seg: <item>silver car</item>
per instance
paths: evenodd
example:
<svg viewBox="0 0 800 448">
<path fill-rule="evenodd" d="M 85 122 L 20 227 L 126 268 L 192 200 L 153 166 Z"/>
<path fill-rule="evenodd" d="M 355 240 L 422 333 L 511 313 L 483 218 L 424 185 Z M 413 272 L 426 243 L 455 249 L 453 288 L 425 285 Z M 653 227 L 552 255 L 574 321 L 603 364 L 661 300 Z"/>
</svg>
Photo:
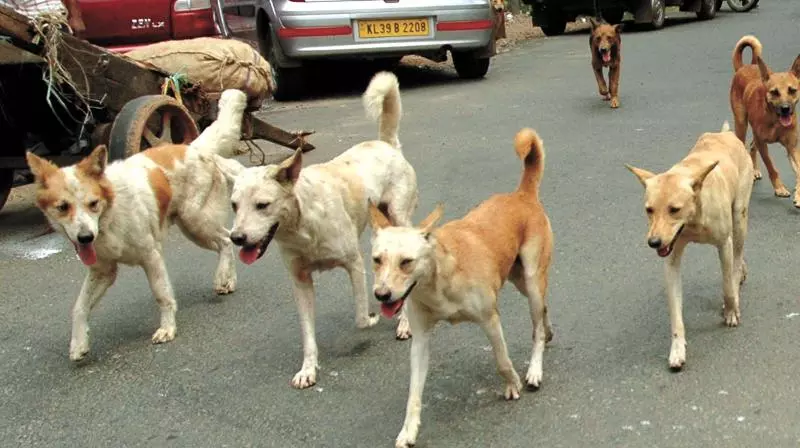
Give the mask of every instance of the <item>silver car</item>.
<svg viewBox="0 0 800 448">
<path fill-rule="evenodd" d="M 277 86 L 274 96 L 279 101 L 289 99 L 302 90 L 304 83 L 304 63 L 316 59 L 355 58 L 395 62 L 406 55 L 415 54 L 437 61 L 445 61 L 449 50 L 456 70 L 461 78 L 481 78 L 487 73 L 491 57 L 495 54 L 493 31 L 493 11 L 489 0 L 257 0 L 256 25 L 260 50 L 272 65 Z"/>
</svg>

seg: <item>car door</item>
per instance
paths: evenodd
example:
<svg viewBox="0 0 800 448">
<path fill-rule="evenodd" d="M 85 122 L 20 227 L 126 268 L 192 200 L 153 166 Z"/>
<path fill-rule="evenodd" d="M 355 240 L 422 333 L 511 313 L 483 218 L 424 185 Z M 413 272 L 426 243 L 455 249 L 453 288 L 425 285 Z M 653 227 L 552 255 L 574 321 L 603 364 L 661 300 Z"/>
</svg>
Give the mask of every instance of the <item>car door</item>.
<svg viewBox="0 0 800 448">
<path fill-rule="evenodd" d="M 86 27 L 86 39 L 101 45 L 127 45 L 166 40 L 171 37 L 171 23 L 170 16 L 174 0 L 78 0 Z"/>
</svg>

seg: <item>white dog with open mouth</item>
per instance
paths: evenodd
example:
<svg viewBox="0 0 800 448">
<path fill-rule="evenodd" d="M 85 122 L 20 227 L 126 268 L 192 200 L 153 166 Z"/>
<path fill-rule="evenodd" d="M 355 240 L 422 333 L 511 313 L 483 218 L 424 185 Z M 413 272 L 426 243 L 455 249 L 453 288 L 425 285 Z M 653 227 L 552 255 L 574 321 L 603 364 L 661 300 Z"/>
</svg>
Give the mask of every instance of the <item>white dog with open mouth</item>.
<svg viewBox="0 0 800 448">
<path fill-rule="evenodd" d="M 379 139 L 360 143 L 328 162 L 302 168 L 302 151 L 280 164 L 247 168 L 237 175 L 232 194 L 232 206 L 236 215 L 231 235 L 232 242 L 241 247 L 239 257 L 245 264 L 252 264 L 262 256 L 273 238 L 278 242 L 283 260 L 291 275 L 302 328 L 304 357 L 301 370 L 293 377 L 292 384 L 295 388 L 306 388 L 315 384 L 318 365 L 318 352 L 315 337 L 315 295 L 311 273 L 341 267 L 349 273 L 356 304 L 356 325 L 360 328 L 373 327 L 380 317 L 370 314 L 364 263 L 360 250 L 359 239 L 369 219 L 368 200 L 380 205 L 396 225 L 408 226 L 417 202 L 416 172 L 403 156 L 397 133 L 402 112 L 398 80 L 393 73 L 381 72 L 373 77 L 363 96 L 364 107 L 369 115 L 379 120 Z M 396 333 L 397 339 L 407 339 L 411 334 L 405 312 L 401 309 Z M 384 314 L 391 317 L 399 311 L 385 309 Z"/>
</svg>

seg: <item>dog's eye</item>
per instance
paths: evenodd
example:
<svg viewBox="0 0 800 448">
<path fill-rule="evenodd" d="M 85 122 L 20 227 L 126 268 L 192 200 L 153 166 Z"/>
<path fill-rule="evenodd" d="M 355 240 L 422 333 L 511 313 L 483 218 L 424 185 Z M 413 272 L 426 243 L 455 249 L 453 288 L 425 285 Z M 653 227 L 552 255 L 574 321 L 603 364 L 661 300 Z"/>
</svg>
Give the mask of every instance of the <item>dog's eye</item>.
<svg viewBox="0 0 800 448">
<path fill-rule="evenodd" d="M 780 96 L 780 91 L 777 89 L 773 89 L 769 92 L 773 97 L 777 97 Z"/>
<path fill-rule="evenodd" d="M 797 89 L 793 87 L 789 87 L 788 89 L 788 93 L 791 95 L 795 95 L 797 93 Z"/>
<path fill-rule="evenodd" d="M 237 212 L 238 208 L 238 207 L 237 203 L 233 202 L 231 204 L 232 209 L 234 213 Z"/>
<path fill-rule="evenodd" d="M 372 260 L 375 265 L 380 265 L 381 263 L 381 258 L 379 257 L 373 257 L 373 259 Z"/>
<path fill-rule="evenodd" d="M 99 200 L 94 200 L 88 203 L 88 205 L 89 209 L 94 210 L 96 210 L 99 205 Z"/>
<path fill-rule="evenodd" d="M 259 210 L 264 210 L 271 204 L 268 202 L 261 202 L 256 204 L 256 209 Z"/>
<path fill-rule="evenodd" d="M 654 211 L 655 210 L 651 207 L 646 207 L 646 213 L 649 215 L 653 213 Z"/>
<path fill-rule="evenodd" d="M 403 268 L 407 267 L 414 261 L 411 259 L 405 258 L 407 259 L 402 259 L 400 263 L 400 267 Z"/>
<path fill-rule="evenodd" d="M 64 213 L 68 212 L 70 209 L 70 204 L 66 202 L 62 202 L 56 206 L 56 208 L 59 212 Z"/>
<path fill-rule="evenodd" d="M 669 213 L 672 214 L 676 214 L 682 209 L 678 207 L 671 206 L 670 208 L 669 206 Z"/>
</svg>

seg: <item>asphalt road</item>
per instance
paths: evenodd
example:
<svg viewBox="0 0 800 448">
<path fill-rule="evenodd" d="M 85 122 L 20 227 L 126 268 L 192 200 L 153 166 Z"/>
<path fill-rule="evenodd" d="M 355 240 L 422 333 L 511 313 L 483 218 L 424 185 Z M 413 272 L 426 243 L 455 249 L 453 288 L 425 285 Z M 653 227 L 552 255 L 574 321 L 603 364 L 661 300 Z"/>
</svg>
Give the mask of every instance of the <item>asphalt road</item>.
<svg viewBox="0 0 800 448">
<path fill-rule="evenodd" d="M 800 308 L 797 246 L 800 216 L 789 200 L 775 198 L 766 179 L 755 186 L 746 251 L 749 275 L 742 292 L 742 326 L 725 329 L 721 317 L 721 277 L 715 249 L 696 245 L 685 254 L 683 275 L 689 363 L 681 374 L 668 371 L 669 327 L 660 259 L 646 246 L 641 186 L 623 166 L 624 161 L 659 172 L 681 159 L 703 131 L 718 130 L 729 114 L 730 50 L 742 34 L 754 32 L 764 44 L 766 60 L 776 70 L 786 70 L 800 49 L 796 32 L 800 14 L 795 0 L 772 0 L 747 15 L 724 11 L 713 21 L 680 20 L 657 32 L 625 33 L 620 109 L 612 112 L 596 93 L 585 33 L 527 42 L 496 58 L 487 79 L 460 83 L 452 74 L 413 69 L 400 70 L 405 114 L 400 131 L 405 153 L 418 172 L 421 196 L 417 220 L 426 215 L 438 201 L 446 202 L 446 219 L 459 217 L 489 194 L 514 189 L 521 171 L 510 142 L 522 126 L 536 127 L 546 143 L 547 161 L 541 195 L 555 230 L 556 250 L 548 298 L 556 336 L 545 353 L 544 387 L 510 404 L 500 399 L 501 386 L 485 337 L 476 325 L 440 326 L 435 333 L 429 380 L 425 391 L 419 447 L 485 447 L 490 446 L 603 447 L 796 447 L 800 443 L 799 372 Z M 288 277 L 274 248 L 255 266 L 239 265 L 238 292 L 219 301 L 211 290 L 215 256 L 186 243 L 176 230 L 168 244 L 167 263 L 179 301 L 177 340 L 155 347 L 148 340 L 157 326 L 157 311 L 142 272 L 127 267 L 92 316 L 92 362 L 77 368 L 68 362 L 69 312 L 85 272 L 68 245 L 56 236 L 34 237 L 42 227 L 39 213 L 20 200 L 0 215 L 0 446 L 298 447 L 391 447 L 403 421 L 409 372 L 407 343 L 394 340 L 393 323 L 384 320 L 371 330 L 355 330 L 352 296 L 344 271 L 317 275 L 317 325 L 321 367 L 318 386 L 299 392 L 288 385 L 301 362 L 300 329 Z M 366 85 L 365 75 L 324 84 L 314 101 L 277 106 L 266 114 L 277 126 L 316 129 L 310 163 L 324 160 L 377 133 L 365 117 L 357 95 Z M 511 357 L 522 374 L 531 345 L 527 303 L 509 286 L 501 295 L 502 317 Z M 773 144 L 773 156 L 789 186 L 793 175 L 782 149 Z"/>
</svg>

